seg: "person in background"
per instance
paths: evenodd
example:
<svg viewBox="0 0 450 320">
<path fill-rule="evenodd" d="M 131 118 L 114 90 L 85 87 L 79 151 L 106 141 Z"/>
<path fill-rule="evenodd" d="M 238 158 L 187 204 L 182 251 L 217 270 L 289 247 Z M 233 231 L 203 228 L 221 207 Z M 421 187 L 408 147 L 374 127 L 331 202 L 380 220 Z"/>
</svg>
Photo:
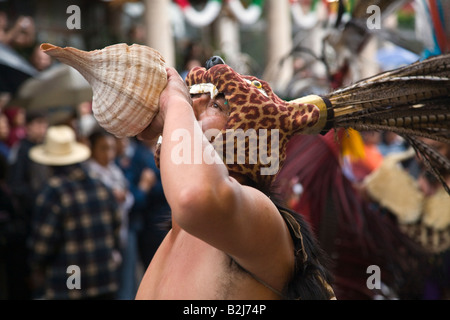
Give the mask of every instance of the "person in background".
<svg viewBox="0 0 450 320">
<path fill-rule="evenodd" d="M 9 102 L 11 101 L 12 97 L 11 93 L 9 92 L 0 92 L 0 111 L 3 112 L 6 108 Z"/>
<path fill-rule="evenodd" d="M 170 208 L 165 197 L 162 185 L 160 171 L 156 165 L 154 155 L 154 149 L 150 142 L 127 138 L 118 139 L 118 155 L 115 162 L 121 167 L 130 184 L 130 190 L 132 191 L 135 201 L 129 216 L 129 234 L 128 253 L 130 256 L 129 278 L 135 279 L 134 269 L 137 267 L 131 264 L 140 263 L 145 267 L 149 265 L 154 255 L 167 233 L 170 220 Z M 129 293 L 125 298 L 134 298 L 137 290 L 137 285 L 134 281 L 126 286 L 129 288 L 128 292 L 133 293 L 132 297 Z"/>
<path fill-rule="evenodd" d="M 85 163 L 88 169 L 90 174 L 102 181 L 105 185 L 111 189 L 118 203 L 122 218 L 121 240 L 123 247 L 125 245 L 127 237 L 128 217 L 128 213 L 134 202 L 133 196 L 129 190 L 128 183 L 122 171 L 114 162 L 116 155 L 116 141 L 113 135 L 104 130 L 98 130 L 89 136 L 89 139 L 91 151 L 91 158 Z"/>
<path fill-rule="evenodd" d="M 0 14 L 0 41 L 5 44 L 10 46 L 18 50 L 32 46 L 36 39 L 36 30 L 34 20 L 31 16 L 19 16 L 13 24 L 11 28 L 8 29 L 8 25 L 9 23 L 7 15 L 2 11 Z"/>
<path fill-rule="evenodd" d="M 0 11 L 0 42 L 2 43 L 6 43 L 7 35 L 8 18 L 6 13 L 4 11 Z"/>
<path fill-rule="evenodd" d="M 23 217 L 19 214 L 17 202 L 13 196 L 6 180 L 6 175 L 8 167 L 7 158 L 0 153 L 0 299 L 3 300 L 7 299 L 12 300 L 27 300 L 31 298 L 31 293 L 29 283 L 29 273 L 27 266 L 24 262 L 27 252 L 24 243 L 27 236 Z"/>
<path fill-rule="evenodd" d="M 78 139 L 85 143 L 89 144 L 89 136 L 94 132 L 100 129 L 100 127 L 93 114 L 92 109 L 92 101 L 85 101 L 78 104 L 76 112 L 78 116 L 77 117 L 78 119 L 76 131 L 78 135 Z"/>
<path fill-rule="evenodd" d="M 32 281 L 35 292 L 35 298 L 54 299 L 114 299 L 118 288 L 117 271 L 120 264 L 120 246 L 119 233 L 121 222 L 115 197 L 110 190 L 99 180 L 90 176 L 82 164 L 90 157 L 90 148 L 77 141 L 73 129 L 65 125 L 49 127 L 44 144 L 34 146 L 30 151 L 30 158 L 34 161 L 51 167 L 52 175 L 43 187 L 36 200 L 32 218 L 32 231 L 30 237 L 30 264 L 32 272 Z M 77 278 L 76 270 L 79 270 L 78 278 L 70 282 L 68 278 L 71 272 Z"/>
<path fill-rule="evenodd" d="M 142 254 L 139 250 L 139 246 L 140 234 L 143 232 L 145 215 L 149 214 L 151 210 L 147 205 L 148 194 L 153 188 L 156 182 L 156 176 L 153 170 L 148 167 L 149 157 L 153 157 L 142 143 L 132 138 L 125 137 L 125 138 L 117 138 L 117 155 L 115 161 L 117 165 L 121 168 L 129 184 L 130 191 L 133 195 L 134 199 L 134 203 L 129 213 L 127 246 L 124 252 L 122 268 L 123 268 L 123 277 L 122 286 L 118 298 L 126 300 L 134 299 L 137 291 L 138 283 L 137 271 L 139 263 L 142 263 Z"/>
<path fill-rule="evenodd" d="M 147 209 L 144 214 L 143 227 L 139 237 L 139 249 L 142 259 L 143 264 L 146 268 L 153 258 L 158 248 L 164 239 L 168 232 L 169 228 L 168 228 L 171 217 L 171 210 L 164 193 L 161 177 L 161 173 L 155 162 L 155 148 L 150 142 L 145 140 L 141 142 L 146 156 L 148 168 L 154 173 L 155 181 L 146 197 L 146 207 Z"/>
<path fill-rule="evenodd" d="M 26 112 L 22 107 L 9 107 L 4 110 L 4 112 L 8 119 L 10 129 L 9 134 L 6 141 L 10 148 L 20 141 L 26 137 Z"/>
<path fill-rule="evenodd" d="M 30 111 L 26 113 L 26 122 L 25 126 L 26 132 L 26 137 L 19 142 L 11 149 L 9 161 L 10 165 L 9 170 L 8 181 L 15 197 L 17 197 L 22 208 L 22 212 L 28 216 L 32 209 L 36 194 L 41 188 L 48 176 L 47 167 L 43 165 L 33 162 L 29 157 L 29 150 L 36 145 L 43 142 L 48 126 L 48 120 L 45 112 L 35 111 Z"/>
<path fill-rule="evenodd" d="M 418 157 L 419 166 L 421 171 L 417 179 L 418 184 L 425 197 L 424 208 L 421 218 L 415 226 L 410 227 L 410 235 L 414 235 L 415 239 L 434 254 L 430 262 L 431 266 L 429 273 L 424 286 L 423 299 L 435 300 L 439 299 L 446 300 L 450 299 L 450 240 L 448 236 L 450 233 L 450 197 L 444 189 L 440 181 L 433 176 L 427 169 L 422 159 Z M 428 146 L 432 147 L 444 157 L 450 160 L 450 145 L 446 143 L 425 138 L 421 138 Z M 450 170 L 443 168 L 440 172 L 446 184 L 450 186 Z"/>
<path fill-rule="evenodd" d="M 436 168 L 436 176 L 430 169 L 423 157 L 411 148 L 404 152 L 385 156 L 385 163 L 366 180 L 364 184 L 371 206 L 378 207 L 383 215 L 392 218 L 402 232 L 421 248 L 421 260 L 411 265 L 420 268 L 412 278 L 411 284 L 406 283 L 402 288 L 408 288 L 403 294 L 404 299 L 424 299 L 428 300 L 449 299 L 450 295 L 450 200 L 448 192 L 443 184 L 450 185 L 450 169 L 444 166 Z M 417 139 L 432 149 L 445 158 L 450 159 L 450 144 L 422 137 Z"/>
<path fill-rule="evenodd" d="M 122 259 L 129 257 L 127 252 L 129 237 L 129 213 L 134 203 L 134 197 L 129 188 L 129 184 L 121 169 L 116 165 L 115 160 L 117 152 L 116 137 L 101 128 L 89 136 L 89 140 L 91 151 L 91 157 L 86 163 L 89 172 L 92 176 L 97 178 L 105 184 L 113 193 L 116 199 L 121 217 L 121 228 L 120 233 L 121 245 L 122 265 L 120 269 L 120 283 L 118 293 L 118 298 L 123 298 L 124 294 L 123 289 L 128 282 L 134 280 L 129 278 L 126 267 L 128 262 Z"/>
<path fill-rule="evenodd" d="M 45 112 L 35 111 L 28 111 L 26 114 L 26 137 L 18 142 L 11 148 L 9 158 L 9 164 L 7 174 L 7 181 L 11 195 L 17 203 L 16 214 L 17 216 L 16 220 L 20 220 L 21 228 L 20 232 L 17 232 L 14 239 L 15 256 L 14 271 L 16 275 L 22 275 L 22 278 L 29 282 L 31 277 L 29 265 L 27 259 L 29 253 L 27 243 L 27 237 L 30 233 L 32 223 L 31 218 L 36 197 L 49 177 L 49 170 L 46 165 L 34 162 L 29 156 L 29 150 L 33 147 L 43 142 L 48 128 L 48 120 Z M 31 297 L 31 290 L 27 283 L 22 291 Z M 20 281 L 14 285 L 21 286 Z"/>
<path fill-rule="evenodd" d="M 7 117 L 4 113 L 0 112 L 0 155 L 4 157 L 5 161 L 7 161 L 9 157 L 10 149 L 9 145 L 7 143 L 7 139 L 9 135 L 10 129 Z"/>
</svg>

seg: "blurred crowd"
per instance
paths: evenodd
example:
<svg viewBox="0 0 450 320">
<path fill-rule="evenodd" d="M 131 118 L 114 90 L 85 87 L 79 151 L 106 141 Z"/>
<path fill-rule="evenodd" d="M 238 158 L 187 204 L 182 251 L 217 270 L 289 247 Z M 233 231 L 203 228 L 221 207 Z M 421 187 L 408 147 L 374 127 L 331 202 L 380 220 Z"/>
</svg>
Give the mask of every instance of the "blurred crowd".
<svg viewBox="0 0 450 320">
<path fill-rule="evenodd" d="M 70 298 L 93 299 L 134 299 L 138 284 L 153 255 L 168 230 L 165 224 L 170 218 L 170 212 L 162 188 L 159 171 L 154 162 L 153 149 L 150 145 L 134 138 L 117 138 L 100 128 L 93 116 L 91 102 L 87 101 L 55 113 L 49 108 L 30 110 L 19 104 L 12 104 L 17 88 L 1 93 L 0 116 L 0 299 L 63 299 Z M 41 51 L 36 41 L 36 27 L 32 17 L 22 15 L 12 22 L 4 12 L 0 12 L 0 43 L 11 49 L 39 72 L 49 69 L 53 63 L 50 57 Z M 51 138 L 52 129 L 62 126 L 73 132 L 76 141 L 90 150 L 85 157 L 69 163 L 45 162 L 30 158 L 30 151 L 36 147 L 44 147 Z M 68 290 L 66 284 L 68 276 L 67 267 L 74 264 L 80 268 L 81 290 Z"/>
<path fill-rule="evenodd" d="M 108 289 L 78 290 L 87 294 L 77 298 L 98 298 L 133 299 L 142 274 L 167 231 L 164 225 L 170 218 L 170 213 L 162 188 L 159 171 L 154 162 L 154 150 L 149 144 L 133 138 L 117 138 L 99 127 L 92 115 L 89 102 L 78 105 L 78 115 L 50 125 L 46 111 L 28 111 L 22 108 L 10 108 L 1 112 L 0 122 L 1 169 L 0 174 L 0 234 L 1 238 L 0 247 L 1 256 L 0 291 L 2 298 L 13 299 L 68 298 L 49 285 L 48 281 L 52 272 L 57 272 L 54 265 L 61 258 L 66 268 L 74 260 L 69 257 L 74 249 L 85 258 L 96 253 L 100 235 L 116 239 L 109 249 L 116 262 L 113 267 L 109 258 L 96 260 L 96 267 L 103 272 L 95 276 L 109 278 Z M 35 161 L 30 156 L 30 150 L 37 146 L 44 146 L 51 141 L 50 129 L 62 126 L 72 131 L 76 141 L 90 150 L 85 159 L 70 164 Z M 102 206 L 91 198 L 99 198 L 98 191 L 82 183 L 78 185 L 73 175 L 77 166 L 92 180 L 97 181 L 108 190 L 108 196 L 103 200 L 108 204 L 102 217 L 95 218 Z M 80 232 L 88 237 L 76 236 L 72 239 L 67 239 L 67 220 L 71 216 L 83 216 L 90 221 L 75 218 L 76 227 L 73 232 Z M 64 201 L 55 200 L 52 190 L 58 193 L 58 199 L 75 199 L 76 203 L 66 207 Z M 68 274 L 59 269 L 60 282 L 65 285 Z M 90 284 L 82 282 L 82 286 L 95 286 L 97 279 Z M 69 242 L 78 249 L 66 248 Z M 67 188 L 63 187 L 65 179 L 70 182 Z M 88 240 L 93 240 L 92 246 L 85 244 Z M 66 214 L 65 218 L 57 214 L 61 212 Z M 61 257 L 61 251 L 67 256 Z"/>
</svg>

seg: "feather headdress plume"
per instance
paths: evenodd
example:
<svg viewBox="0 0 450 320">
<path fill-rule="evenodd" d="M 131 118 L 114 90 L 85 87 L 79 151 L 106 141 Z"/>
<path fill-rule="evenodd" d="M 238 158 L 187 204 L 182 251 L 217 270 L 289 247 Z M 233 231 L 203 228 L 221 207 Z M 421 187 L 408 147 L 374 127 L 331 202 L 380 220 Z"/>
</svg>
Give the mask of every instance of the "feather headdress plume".
<svg viewBox="0 0 450 320">
<path fill-rule="evenodd" d="M 427 138 L 450 144 L 450 54 L 433 57 L 401 68 L 382 73 L 366 79 L 361 80 L 354 84 L 332 92 L 320 98 L 325 102 L 326 110 L 320 113 L 327 117 L 324 129 L 339 128 L 352 128 L 359 131 L 370 130 L 377 130 L 392 131 L 405 138 L 423 158 L 425 163 L 443 184 L 449 194 L 450 190 L 443 180 L 441 172 L 450 172 L 450 160 L 442 156 L 424 143 L 419 137 Z M 307 96 L 300 99 L 303 103 L 308 103 L 308 100 L 317 99 L 317 96 Z"/>
</svg>

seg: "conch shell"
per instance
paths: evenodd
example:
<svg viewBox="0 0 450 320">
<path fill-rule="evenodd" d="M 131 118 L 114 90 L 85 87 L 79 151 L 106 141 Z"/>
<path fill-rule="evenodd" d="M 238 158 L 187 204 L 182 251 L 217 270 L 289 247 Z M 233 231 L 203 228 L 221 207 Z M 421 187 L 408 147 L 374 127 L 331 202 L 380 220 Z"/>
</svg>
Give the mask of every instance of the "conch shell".
<svg viewBox="0 0 450 320">
<path fill-rule="evenodd" d="M 134 136 L 143 131 L 151 122 L 158 112 L 159 97 L 161 92 L 167 84 L 167 74 L 165 68 L 165 61 L 159 52 L 149 47 L 136 44 L 130 46 L 124 43 L 112 45 L 100 50 L 89 51 L 89 52 L 70 47 L 61 48 L 44 42 L 40 47 L 44 52 L 79 71 L 92 87 L 93 93 L 93 113 L 100 126 L 117 137 Z"/>
</svg>

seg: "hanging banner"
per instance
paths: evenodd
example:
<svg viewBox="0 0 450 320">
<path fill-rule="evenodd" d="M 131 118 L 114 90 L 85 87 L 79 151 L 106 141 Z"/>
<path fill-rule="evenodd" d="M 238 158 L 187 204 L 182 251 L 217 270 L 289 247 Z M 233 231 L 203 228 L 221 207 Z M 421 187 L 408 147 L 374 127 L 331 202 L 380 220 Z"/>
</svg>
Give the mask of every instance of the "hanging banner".
<svg viewBox="0 0 450 320">
<path fill-rule="evenodd" d="M 175 3 L 181 8 L 186 19 L 190 24 L 196 27 L 202 27 L 211 24 L 217 17 L 221 10 L 222 6 L 222 0 L 209 0 L 201 12 L 197 10 L 190 4 L 189 0 L 175 0 Z"/>
<path fill-rule="evenodd" d="M 245 24 L 252 24 L 256 22 L 260 17 L 262 13 L 263 0 L 253 0 L 249 6 L 245 9 L 240 0 L 227 0 L 230 9 L 235 17 L 240 23 Z"/>
<path fill-rule="evenodd" d="M 450 51 L 450 31 L 449 34 L 449 41 L 446 40 L 445 28 L 446 22 L 445 18 L 450 12 L 450 6 L 440 1 L 426 0 L 415 0 L 413 5 L 415 13 L 415 32 L 418 39 L 423 43 L 424 47 L 422 54 L 422 58 L 426 58 L 448 52 Z"/>
</svg>

